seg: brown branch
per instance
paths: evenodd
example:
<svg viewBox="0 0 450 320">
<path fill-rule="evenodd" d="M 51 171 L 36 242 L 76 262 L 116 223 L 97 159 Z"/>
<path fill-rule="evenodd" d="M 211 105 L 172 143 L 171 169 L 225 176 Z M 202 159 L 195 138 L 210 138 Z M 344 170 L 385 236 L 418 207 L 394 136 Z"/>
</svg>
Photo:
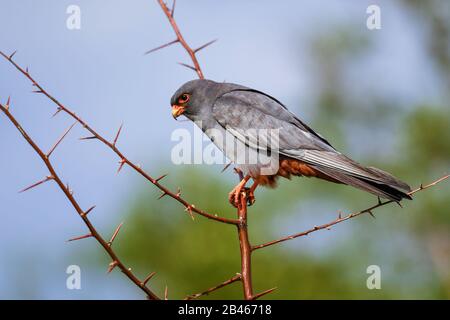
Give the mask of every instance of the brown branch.
<svg viewBox="0 0 450 320">
<path fill-rule="evenodd" d="M 252 298 L 252 300 L 254 300 L 259 299 L 259 298 L 272 292 L 278 288 L 276 287 L 269 289 L 254 295 Z"/>
<path fill-rule="evenodd" d="M 192 218 L 194 212 L 209 219 L 227 224 L 236 225 L 240 246 L 241 272 L 233 277 L 221 283 L 202 292 L 187 296 L 185 300 L 192 300 L 220 289 L 237 281 L 241 281 L 245 300 L 254 300 L 274 291 L 276 288 L 269 289 L 256 294 L 253 294 L 251 264 L 251 259 L 253 251 L 306 235 L 319 230 L 327 229 L 339 223 L 366 213 L 373 215 L 372 211 L 394 201 L 385 201 L 363 210 L 342 217 L 340 213 L 338 218 L 331 222 L 310 229 L 305 231 L 255 246 L 251 246 L 248 233 L 248 224 L 246 191 L 239 195 L 239 205 L 237 211 L 238 219 L 231 219 L 219 217 L 196 208 L 194 204 L 188 202 L 181 197 L 180 188 L 174 193 L 160 183 L 165 175 L 155 179 L 140 168 L 140 166 L 130 161 L 116 146 L 122 127 L 120 126 L 113 141 L 111 142 L 99 134 L 82 119 L 52 96 L 31 76 L 27 67 L 25 70 L 12 60 L 14 53 L 8 56 L 0 51 L 1 55 L 26 77 L 31 81 L 36 93 L 42 94 L 56 104 L 57 108 L 55 115 L 63 111 L 83 126 L 91 135 L 81 140 L 97 139 L 112 150 L 120 158 L 118 172 L 122 169 L 125 164 L 129 166 L 155 186 L 160 189 L 162 193 L 160 197 L 168 196 L 181 203 Z M 25 139 L 39 155 L 51 174 L 46 178 L 23 190 L 28 190 L 50 180 L 54 180 L 63 192 L 89 229 L 90 233 L 67 241 L 73 241 L 93 237 L 98 241 L 111 258 L 111 262 L 108 268 L 108 273 L 118 267 L 131 281 L 145 292 L 150 299 L 161 299 L 156 295 L 145 285 L 156 274 L 153 272 L 141 281 L 122 263 L 112 249 L 112 244 L 120 230 L 122 222 L 116 229 L 108 242 L 101 237 L 87 217 L 93 207 L 84 212 L 75 199 L 69 187 L 64 185 L 51 164 L 49 157 L 71 128 L 69 128 L 50 150 L 46 155 L 41 150 L 21 127 L 9 111 L 9 98 L 6 106 L 0 105 L 0 108 L 21 133 Z M 150 53 L 162 49 L 177 43 L 181 44 L 190 57 L 193 65 L 183 63 L 179 64 L 195 71 L 200 79 L 205 79 L 196 54 L 213 43 L 217 40 L 210 41 L 195 49 L 191 48 L 184 39 L 174 18 L 175 0 L 170 10 L 162 0 L 157 1 L 167 17 L 176 35 L 176 39 L 146 52 Z M 450 177 L 447 175 L 425 186 L 421 185 L 418 189 L 411 191 L 410 195 L 435 185 Z M 163 298 L 168 300 L 168 289 L 166 285 Z M 242 181 L 243 177 L 243 172 L 237 171 Z"/>
<path fill-rule="evenodd" d="M 237 226 L 238 230 L 238 234 L 240 246 L 241 264 L 241 279 L 243 287 L 244 297 L 247 300 L 251 300 L 253 297 L 252 279 L 251 270 L 251 258 L 252 248 L 250 244 L 248 235 L 247 212 L 247 199 L 244 191 L 240 197 L 240 204 L 237 211 L 239 220 L 240 222 Z"/>
<path fill-rule="evenodd" d="M 224 286 L 240 279 L 243 285 L 244 298 L 248 300 L 253 299 L 253 293 L 251 271 L 251 247 L 248 236 L 247 215 L 247 202 L 246 195 L 242 194 L 240 198 L 241 204 L 238 208 L 237 212 L 238 218 L 236 225 L 238 230 L 238 234 L 240 246 L 241 264 L 241 273 L 239 278 L 234 277 L 226 282 L 221 284 L 206 291 L 203 294 L 205 294 L 223 287 Z M 201 46 L 196 49 L 191 48 L 184 39 L 173 16 L 175 5 L 175 0 L 171 11 L 166 5 L 163 0 L 157 0 L 166 15 L 176 35 L 177 39 L 150 51 L 150 53 L 178 42 L 182 45 L 192 60 L 193 66 L 185 63 L 178 63 L 181 65 L 195 71 L 200 79 L 205 79 L 197 58 L 196 53 L 217 41 L 217 40 L 210 41 Z M 188 206 L 186 206 L 186 210 L 190 213 L 192 209 Z M 202 293 L 192 296 L 193 297 L 200 297 Z M 161 197 L 164 197 L 167 193 L 163 191 Z"/>
<path fill-rule="evenodd" d="M 125 163 L 132 168 L 143 177 L 162 191 L 166 195 L 174 199 L 183 205 L 185 208 L 190 207 L 192 211 L 200 215 L 209 219 L 228 224 L 236 225 L 240 222 L 235 219 L 230 219 L 206 212 L 200 209 L 196 208 L 194 204 L 188 202 L 175 192 L 173 192 L 159 182 L 159 180 L 152 177 L 142 169 L 139 165 L 134 163 L 125 156 L 117 147 L 114 142 L 111 142 L 102 136 L 89 125 L 89 124 L 76 114 L 65 106 L 43 88 L 30 74 L 26 68 L 25 70 L 7 55 L 0 51 L 0 55 L 4 57 L 8 61 L 21 73 L 32 82 L 32 85 L 37 88 L 40 92 L 54 103 L 56 104 L 58 112 L 63 111 L 83 126 L 92 136 L 83 139 L 97 139 L 113 151 L 119 158 L 121 162 L 121 168 Z"/>
<path fill-rule="evenodd" d="M 222 288 L 231 284 L 242 279 L 240 274 L 236 274 L 236 275 L 229 279 L 221 283 L 202 292 L 194 294 L 189 295 L 184 298 L 184 300 L 194 300 L 202 296 L 207 295 L 212 292 Z"/>
<path fill-rule="evenodd" d="M 344 221 L 351 219 L 366 213 L 373 215 L 372 211 L 378 208 L 394 202 L 395 201 L 389 200 L 382 202 L 380 201 L 375 205 L 360 211 L 354 212 L 344 216 L 340 213 L 336 219 L 331 222 L 317 226 L 305 231 L 287 236 L 279 239 L 268 242 L 258 245 L 252 247 L 252 251 L 264 248 L 273 245 L 300 237 L 309 235 L 311 233 L 319 230 L 328 229 L 333 226 Z M 438 179 L 433 182 L 426 185 L 421 185 L 416 189 L 408 193 L 409 195 L 413 195 L 421 191 L 431 187 L 449 178 L 450 175 L 446 175 Z"/>
<path fill-rule="evenodd" d="M 58 186 L 64 194 L 83 221 L 91 233 L 88 235 L 72 239 L 71 240 L 76 240 L 93 236 L 103 248 L 113 261 L 108 270 L 109 272 L 117 266 L 133 283 L 146 293 L 150 300 L 159 300 L 159 297 L 150 289 L 139 280 L 124 264 L 119 258 L 110 245 L 99 233 L 88 218 L 86 213 L 81 207 L 71 192 L 62 181 L 61 179 L 55 170 L 47 154 L 44 153 L 34 141 L 21 126 L 15 118 L 4 105 L 0 104 L 0 109 L 17 129 L 23 137 L 39 156 L 46 166 L 51 176 L 51 180 L 55 181 Z"/>
<path fill-rule="evenodd" d="M 173 41 L 167 44 L 151 50 L 148 52 L 152 52 L 178 42 L 181 44 L 192 60 L 193 66 L 188 65 L 184 63 L 180 63 L 180 64 L 189 68 L 195 71 L 200 79 L 204 79 L 204 76 L 197 58 L 196 53 L 200 50 L 216 41 L 216 40 L 210 42 L 204 45 L 197 49 L 192 49 L 187 43 L 182 35 L 173 15 L 175 6 L 175 1 L 173 5 L 172 10 L 170 10 L 163 0 L 157 0 L 160 5 L 171 25 L 174 32 L 175 32 L 177 39 L 176 41 Z"/>
<path fill-rule="evenodd" d="M 156 272 L 153 272 L 151 273 L 146 277 L 142 283 L 144 284 L 142 285 L 145 285 L 155 276 Z"/>
</svg>

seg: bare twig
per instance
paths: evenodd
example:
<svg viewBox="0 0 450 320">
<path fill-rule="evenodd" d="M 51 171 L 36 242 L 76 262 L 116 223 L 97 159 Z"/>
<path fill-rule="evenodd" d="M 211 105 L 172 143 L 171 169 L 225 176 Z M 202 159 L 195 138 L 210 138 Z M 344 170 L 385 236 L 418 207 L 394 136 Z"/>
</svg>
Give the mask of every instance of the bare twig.
<svg viewBox="0 0 450 320">
<path fill-rule="evenodd" d="M 192 49 L 187 43 L 182 35 L 173 15 L 175 6 L 175 1 L 171 11 L 168 7 L 163 0 L 157 0 L 168 19 L 176 35 L 177 39 L 167 44 L 151 50 L 149 51 L 152 52 L 178 42 L 182 45 L 190 57 L 193 64 L 193 66 L 188 65 L 184 63 L 179 63 L 182 65 L 191 69 L 195 71 L 200 79 L 204 79 L 204 75 L 201 68 L 196 55 L 197 52 L 215 42 L 216 40 L 211 41 L 200 47 L 196 49 Z"/>
<path fill-rule="evenodd" d="M 276 287 L 269 289 L 254 295 L 252 298 L 252 300 L 255 300 L 259 298 L 272 292 L 278 288 Z"/>
<path fill-rule="evenodd" d="M 21 126 L 15 118 L 4 105 L 0 104 L 0 109 L 17 129 L 23 137 L 39 156 L 46 166 L 52 178 L 64 194 L 83 221 L 91 233 L 88 235 L 72 239 L 71 240 L 75 240 L 90 237 L 90 236 L 94 237 L 103 248 L 113 261 L 110 265 L 108 271 L 109 272 L 117 266 L 133 283 L 146 293 L 149 298 L 155 300 L 159 300 L 159 297 L 139 280 L 124 264 L 119 258 L 106 240 L 101 236 L 88 218 L 85 212 L 81 207 L 73 195 L 63 182 L 55 170 L 48 156 L 40 148 Z"/>
<path fill-rule="evenodd" d="M 151 183 L 161 190 L 166 195 L 174 199 L 183 205 L 185 208 L 189 206 L 192 208 L 192 212 L 194 212 L 209 219 L 228 224 L 236 225 L 240 222 L 236 219 L 232 219 L 216 216 L 218 215 L 209 213 L 197 208 L 194 204 L 190 203 L 175 193 L 171 191 L 160 183 L 159 180 L 155 179 L 143 170 L 139 165 L 134 163 L 125 156 L 117 147 L 114 142 L 111 142 L 102 136 L 85 121 L 71 110 L 65 106 L 43 88 L 30 74 L 26 68 L 25 70 L 7 55 L 0 51 L 0 55 L 4 57 L 8 61 L 21 73 L 30 80 L 33 86 L 37 88 L 46 97 L 56 104 L 58 110 L 63 111 L 83 126 L 91 135 L 91 136 L 82 139 L 97 139 L 113 151 L 119 158 L 122 163 L 121 164 L 120 169 L 125 163 Z"/>
<path fill-rule="evenodd" d="M 194 300 L 202 296 L 210 294 L 212 292 L 222 288 L 231 284 L 242 279 L 240 274 L 236 274 L 236 275 L 229 279 L 221 283 L 202 292 L 194 294 L 189 295 L 184 298 L 184 300 Z"/>
<path fill-rule="evenodd" d="M 261 244 L 252 247 L 252 251 L 253 250 L 261 249 L 273 245 L 300 237 L 308 235 L 311 233 L 319 230 L 328 229 L 334 225 L 342 222 L 356 217 L 366 213 L 373 215 L 372 211 L 378 208 L 394 202 L 395 201 L 390 200 L 382 202 L 381 199 L 377 204 L 368 208 L 364 209 L 360 211 L 354 212 L 344 216 L 340 213 L 336 219 L 328 223 L 317 226 L 305 231 L 287 236 L 282 238 Z M 416 194 L 416 193 L 431 187 L 449 178 L 450 175 L 446 175 L 438 179 L 433 182 L 426 185 L 421 185 L 407 194 L 411 195 Z"/>
</svg>

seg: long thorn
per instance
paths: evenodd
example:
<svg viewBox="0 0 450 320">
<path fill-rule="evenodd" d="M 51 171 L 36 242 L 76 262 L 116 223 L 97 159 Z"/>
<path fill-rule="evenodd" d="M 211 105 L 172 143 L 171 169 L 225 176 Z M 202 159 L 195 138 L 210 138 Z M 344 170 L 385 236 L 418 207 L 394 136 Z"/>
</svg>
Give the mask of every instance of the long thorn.
<svg viewBox="0 0 450 320">
<path fill-rule="evenodd" d="M 190 216 L 193 222 L 195 219 L 195 218 L 192 211 L 192 207 L 193 206 L 189 205 L 187 207 L 186 205 L 185 211 L 188 212 L 188 213 Z"/>
<path fill-rule="evenodd" d="M 196 72 L 197 72 L 197 69 L 194 67 L 188 64 L 184 63 L 178 62 L 179 65 L 183 66 L 192 70 Z"/>
<path fill-rule="evenodd" d="M 81 214 L 84 218 L 86 216 L 97 206 L 93 205 L 95 206 L 90 207 L 88 210 Z"/>
<path fill-rule="evenodd" d="M 89 137 L 84 137 L 78 139 L 80 140 L 86 140 L 97 139 L 97 137 L 95 136 L 87 136 Z"/>
<path fill-rule="evenodd" d="M 161 176 L 156 179 L 155 178 L 155 182 L 158 182 L 163 179 L 168 175 L 166 174 L 165 174 Z"/>
<path fill-rule="evenodd" d="M 8 111 L 9 110 L 10 104 L 10 96 L 9 96 L 6 103 L 5 107 Z"/>
<path fill-rule="evenodd" d="M 168 287 L 166 284 L 164 295 L 164 299 L 167 300 L 168 300 Z"/>
<path fill-rule="evenodd" d="M 121 159 L 119 162 L 119 166 L 117 172 L 117 174 L 120 172 L 126 162 L 125 159 Z"/>
<path fill-rule="evenodd" d="M 242 279 L 241 273 L 237 273 L 236 275 L 229 279 L 221 283 L 202 292 L 189 295 L 184 298 L 184 300 L 193 300 L 205 295 L 207 295 L 215 291 L 231 284 Z"/>
<path fill-rule="evenodd" d="M 163 191 L 162 194 L 158 197 L 158 201 L 159 200 L 165 196 L 169 194 L 167 192 Z"/>
<path fill-rule="evenodd" d="M 229 162 L 229 163 L 225 165 L 223 169 L 222 168 L 221 173 L 225 172 L 230 166 L 232 163 L 233 162 Z"/>
<path fill-rule="evenodd" d="M 67 240 L 66 242 L 70 242 L 79 240 L 92 237 L 94 236 L 90 233 L 82 236 L 75 237 Z"/>
<path fill-rule="evenodd" d="M 165 48 L 178 42 L 179 42 L 179 39 L 176 39 L 167 43 L 152 49 L 144 53 L 146 55 L 159 50 Z"/>
<path fill-rule="evenodd" d="M 53 118 L 62 111 L 62 108 L 60 107 L 58 107 L 56 111 L 52 116 L 52 118 Z"/>
<path fill-rule="evenodd" d="M 10 60 L 12 60 L 13 56 L 17 53 L 17 50 L 13 52 L 8 58 Z"/>
<path fill-rule="evenodd" d="M 42 180 L 35 183 L 19 191 L 19 193 L 22 193 L 27 191 L 44 183 L 48 181 L 54 179 L 50 176 L 48 176 Z"/>
<path fill-rule="evenodd" d="M 276 287 L 269 289 L 257 294 L 252 297 L 252 300 L 255 300 L 263 296 L 272 292 L 278 288 Z"/>
<path fill-rule="evenodd" d="M 111 273 L 112 270 L 119 264 L 118 261 L 114 260 L 116 261 L 114 261 L 110 263 L 108 268 L 107 273 Z"/>
<path fill-rule="evenodd" d="M 119 128 L 116 135 L 114 140 L 113 142 L 113 146 L 115 146 L 119 137 L 120 134 L 123 126 L 123 123 L 122 123 Z"/>
<path fill-rule="evenodd" d="M 174 17 L 174 15 L 176 4 L 176 0 L 173 0 L 173 3 L 170 15 L 172 16 L 170 17 Z"/>
<path fill-rule="evenodd" d="M 213 40 L 208 42 L 194 50 L 193 49 L 194 53 L 196 53 L 201 50 L 216 42 L 219 39 L 215 39 Z"/>
<path fill-rule="evenodd" d="M 116 229 L 111 238 L 109 242 L 108 243 L 108 244 L 110 247 L 118 234 L 123 224 L 123 222 L 121 222 Z"/>
<path fill-rule="evenodd" d="M 57 141 L 50 150 L 47 154 L 47 158 L 50 157 L 53 152 L 57 147 L 70 131 L 77 123 L 78 122 L 74 122 L 63 134 Z"/>
<path fill-rule="evenodd" d="M 144 286 L 155 276 L 156 272 L 151 272 L 144 280 L 142 283 Z"/>
</svg>

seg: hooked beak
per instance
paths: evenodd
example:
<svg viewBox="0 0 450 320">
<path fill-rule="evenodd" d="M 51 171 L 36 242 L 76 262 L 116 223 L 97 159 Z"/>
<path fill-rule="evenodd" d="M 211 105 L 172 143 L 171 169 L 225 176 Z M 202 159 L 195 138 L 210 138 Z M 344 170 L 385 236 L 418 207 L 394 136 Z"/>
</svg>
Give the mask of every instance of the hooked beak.
<svg viewBox="0 0 450 320">
<path fill-rule="evenodd" d="M 185 109 L 185 107 L 177 105 L 173 105 L 172 108 L 172 115 L 174 118 L 175 119 L 184 113 Z"/>
</svg>

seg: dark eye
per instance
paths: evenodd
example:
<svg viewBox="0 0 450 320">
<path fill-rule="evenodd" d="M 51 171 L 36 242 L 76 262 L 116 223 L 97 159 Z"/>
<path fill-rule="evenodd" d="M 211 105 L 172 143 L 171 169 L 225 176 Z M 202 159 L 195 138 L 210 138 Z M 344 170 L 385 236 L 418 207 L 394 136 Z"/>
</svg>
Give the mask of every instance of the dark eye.
<svg viewBox="0 0 450 320">
<path fill-rule="evenodd" d="M 187 93 L 183 94 L 179 97 L 178 102 L 178 103 L 183 104 L 188 102 L 190 98 L 189 94 L 185 94 Z"/>
</svg>

